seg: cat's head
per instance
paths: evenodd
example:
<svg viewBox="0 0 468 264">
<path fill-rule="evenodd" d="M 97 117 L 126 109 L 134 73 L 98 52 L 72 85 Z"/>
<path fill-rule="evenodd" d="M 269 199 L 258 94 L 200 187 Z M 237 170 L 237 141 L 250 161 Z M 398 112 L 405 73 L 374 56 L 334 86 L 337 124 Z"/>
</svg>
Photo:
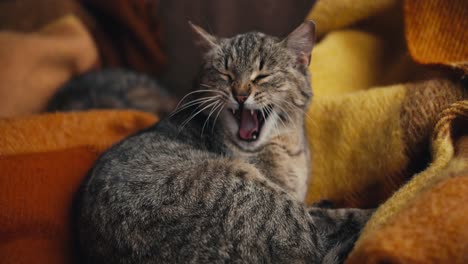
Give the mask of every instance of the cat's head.
<svg viewBox="0 0 468 264">
<path fill-rule="evenodd" d="M 199 100 L 200 108 L 213 119 L 219 118 L 215 126 L 222 126 L 231 141 L 241 148 L 249 150 L 255 149 L 279 134 L 286 134 L 294 130 L 302 130 L 304 118 L 311 96 L 310 77 L 308 71 L 308 67 L 315 38 L 315 27 L 313 22 L 305 21 L 284 39 L 280 39 L 260 33 L 254 32 L 238 35 L 231 38 L 219 38 L 211 35 L 199 27 L 191 24 L 195 37 L 196 43 L 203 53 L 203 62 L 197 85 L 201 96 Z"/>
</svg>

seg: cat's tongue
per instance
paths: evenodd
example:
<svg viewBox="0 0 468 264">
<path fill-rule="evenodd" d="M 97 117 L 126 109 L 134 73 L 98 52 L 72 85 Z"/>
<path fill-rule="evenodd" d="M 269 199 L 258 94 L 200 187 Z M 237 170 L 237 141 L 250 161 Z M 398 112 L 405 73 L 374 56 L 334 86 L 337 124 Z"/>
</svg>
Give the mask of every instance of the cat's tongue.
<svg viewBox="0 0 468 264">
<path fill-rule="evenodd" d="M 240 138 L 241 138 L 245 140 L 250 140 L 254 139 L 254 134 L 259 131 L 258 130 L 258 120 L 257 116 L 256 111 L 253 111 L 253 115 L 251 110 L 249 109 L 243 109 L 241 115 L 239 133 Z"/>
</svg>

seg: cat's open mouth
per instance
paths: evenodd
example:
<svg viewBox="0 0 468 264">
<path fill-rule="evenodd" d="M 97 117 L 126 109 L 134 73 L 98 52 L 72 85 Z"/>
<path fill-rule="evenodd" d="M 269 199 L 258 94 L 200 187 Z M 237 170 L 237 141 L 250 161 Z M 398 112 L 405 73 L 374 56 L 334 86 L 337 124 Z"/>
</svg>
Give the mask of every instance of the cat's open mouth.
<svg viewBox="0 0 468 264">
<path fill-rule="evenodd" d="M 261 130 L 269 114 L 269 111 L 263 111 L 259 109 L 248 109 L 241 105 L 239 109 L 230 109 L 233 115 L 236 120 L 239 127 L 238 134 L 239 139 L 250 142 L 257 140 L 260 136 Z"/>
</svg>

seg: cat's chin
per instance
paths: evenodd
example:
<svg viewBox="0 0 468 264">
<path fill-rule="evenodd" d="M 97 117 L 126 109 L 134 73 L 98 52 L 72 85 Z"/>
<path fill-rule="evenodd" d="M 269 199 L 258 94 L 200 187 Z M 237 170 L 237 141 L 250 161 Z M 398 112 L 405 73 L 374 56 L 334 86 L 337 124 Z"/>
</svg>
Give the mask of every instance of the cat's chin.
<svg viewBox="0 0 468 264">
<path fill-rule="evenodd" d="M 229 137 L 231 142 L 233 143 L 239 148 L 246 151 L 254 151 L 259 148 L 264 144 L 266 140 L 261 132 L 258 137 L 255 139 L 246 140 L 242 138 L 239 134 L 239 130 L 237 127 L 229 131 Z"/>
<path fill-rule="evenodd" d="M 252 140 L 247 141 L 242 139 L 236 134 L 236 135 L 232 137 L 232 141 L 234 142 L 236 146 L 243 150 L 248 151 L 254 151 L 263 145 L 263 140 L 260 139 Z"/>
</svg>

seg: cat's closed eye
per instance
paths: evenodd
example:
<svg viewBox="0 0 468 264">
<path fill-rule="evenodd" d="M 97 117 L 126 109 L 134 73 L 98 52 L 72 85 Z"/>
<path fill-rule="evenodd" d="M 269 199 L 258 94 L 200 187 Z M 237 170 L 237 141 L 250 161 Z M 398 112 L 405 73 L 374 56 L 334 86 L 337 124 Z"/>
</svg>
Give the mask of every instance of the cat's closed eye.
<svg viewBox="0 0 468 264">
<path fill-rule="evenodd" d="M 232 82 L 233 80 L 231 76 L 231 75 L 223 73 L 220 73 L 221 78 L 224 80 L 229 81 L 227 82 Z"/>
<path fill-rule="evenodd" d="M 252 81 L 252 82 L 257 84 L 258 83 L 267 78 L 271 76 L 271 74 L 259 74 L 261 75 L 257 75 Z"/>
<path fill-rule="evenodd" d="M 224 80 L 229 82 L 229 83 L 233 82 L 233 77 L 231 73 L 229 72 L 224 71 L 216 69 L 219 74 L 220 77 Z"/>
</svg>

